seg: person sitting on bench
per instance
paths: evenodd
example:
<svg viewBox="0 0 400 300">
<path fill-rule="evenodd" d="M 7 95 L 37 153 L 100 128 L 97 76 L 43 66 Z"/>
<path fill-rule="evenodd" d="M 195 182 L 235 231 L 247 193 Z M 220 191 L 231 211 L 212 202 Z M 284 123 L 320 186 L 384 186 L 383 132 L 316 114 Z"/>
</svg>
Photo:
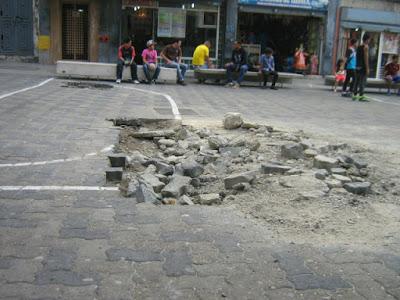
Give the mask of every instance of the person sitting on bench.
<svg viewBox="0 0 400 300">
<path fill-rule="evenodd" d="M 147 48 L 143 50 L 142 54 L 143 64 L 143 71 L 146 77 L 148 85 L 149 84 L 156 83 L 156 79 L 157 80 L 160 73 L 160 67 L 157 63 L 157 52 L 155 49 L 155 43 L 153 40 L 149 40 L 146 44 Z M 151 76 L 150 72 L 154 72 L 153 76 Z"/>
<path fill-rule="evenodd" d="M 261 73 L 263 78 L 263 88 L 266 88 L 269 76 L 272 76 L 272 83 L 270 88 L 274 90 L 278 90 L 277 89 L 275 85 L 278 79 L 278 74 L 275 69 L 275 63 L 273 55 L 273 50 L 270 48 L 265 48 L 265 53 L 261 55 L 260 60 L 259 74 L 260 73 Z"/>
<path fill-rule="evenodd" d="M 164 48 L 160 54 L 164 61 L 165 62 L 164 67 L 177 69 L 177 83 L 181 85 L 186 85 L 184 81 L 184 77 L 188 67 L 186 64 L 181 63 L 182 53 L 182 51 L 180 47 L 180 42 L 179 40 L 175 40 L 172 44 L 168 45 Z"/>
<path fill-rule="evenodd" d="M 131 71 L 131 75 L 133 83 L 137 84 L 139 83 L 137 75 L 137 66 L 135 62 L 134 63 L 135 53 L 135 49 L 132 45 L 132 42 L 130 38 L 126 38 L 125 40 L 124 38 L 123 44 L 119 47 L 118 51 L 117 74 L 116 73 L 117 78 L 116 83 L 119 84 L 121 83 L 124 66 L 126 67 L 130 66 Z"/>
<path fill-rule="evenodd" d="M 391 96 L 391 92 L 392 84 L 400 83 L 400 73 L 399 75 L 400 66 L 398 62 L 398 55 L 394 55 L 393 54 L 391 63 L 386 64 L 384 68 L 384 77 L 387 83 L 388 92 L 386 93 Z M 399 89 L 397 94 L 400 96 L 400 89 Z"/>
<path fill-rule="evenodd" d="M 241 83 L 244 79 L 244 74 L 248 71 L 247 58 L 247 54 L 245 50 L 241 47 L 241 42 L 237 41 L 235 41 L 233 47 L 231 62 L 227 63 L 225 66 L 227 77 L 227 82 L 226 86 L 235 88 L 239 88 Z M 239 75 L 237 82 L 233 82 L 232 73 L 235 72 L 240 72 Z"/>
</svg>

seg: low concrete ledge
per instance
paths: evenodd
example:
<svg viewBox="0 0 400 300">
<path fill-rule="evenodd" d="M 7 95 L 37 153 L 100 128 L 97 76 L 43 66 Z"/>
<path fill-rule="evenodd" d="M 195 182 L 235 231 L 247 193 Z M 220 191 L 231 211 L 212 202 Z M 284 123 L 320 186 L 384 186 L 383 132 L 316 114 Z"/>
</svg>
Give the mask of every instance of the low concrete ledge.
<svg viewBox="0 0 400 300">
<path fill-rule="evenodd" d="M 376 88 L 380 89 L 388 87 L 387 86 L 386 82 L 384 79 L 368 78 L 367 81 L 366 87 L 372 88 Z M 326 76 L 325 77 L 325 85 L 333 86 L 335 82 L 335 76 L 333 75 L 328 75 Z M 392 87 L 392 89 L 395 89 L 400 88 L 400 83 L 394 84 L 393 82 Z"/>
<path fill-rule="evenodd" d="M 116 64 L 106 63 L 83 62 L 79 61 L 71 61 L 61 60 L 57 62 L 56 72 L 59 77 L 68 78 L 84 79 L 105 80 L 116 80 Z M 175 69 L 161 67 L 161 71 L 158 80 L 160 82 L 176 82 L 177 75 Z M 138 76 L 139 80 L 144 81 L 145 77 L 142 65 L 138 65 Z M 126 67 L 123 73 L 123 80 L 127 80 L 131 79 L 130 68 Z"/>
</svg>

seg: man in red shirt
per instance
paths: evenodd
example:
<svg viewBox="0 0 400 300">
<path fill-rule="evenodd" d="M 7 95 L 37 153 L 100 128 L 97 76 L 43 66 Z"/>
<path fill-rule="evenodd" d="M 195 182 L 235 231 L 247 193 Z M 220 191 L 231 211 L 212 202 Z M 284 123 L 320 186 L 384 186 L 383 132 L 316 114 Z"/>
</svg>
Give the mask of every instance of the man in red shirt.
<svg viewBox="0 0 400 300">
<path fill-rule="evenodd" d="M 384 77 L 387 83 L 388 91 L 388 95 L 392 94 L 391 93 L 392 84 L 395 83 L 399 83 L 400 81 L 400 76 L 399 74 L 400 66 L 398 62 L 398 55 L 394 55 L 393 54 L 391 63 L 388 63 L 384 68 Z M 400 88 L 398 91 L 398 95 L 400 95 Z"/>
<path fill-rule="evenodd" d="M 133 46 L 132 47 L 132 42 L 130 38 L 126 38 L 125 40 L 124 38 L 123 44 L 119 47 L 118 51 L 117 74 L 117 81 L 116 79 L 117 85 L 121 83 L 124 66 L 126 67 L 130 66 L 131 71 L 131 75 L 133 83 L 137 84 L 139 83 L 137 75 L 137 66 L 135 62 L 134 63 L 135 54 L 135 50 Z"/>
</svg>

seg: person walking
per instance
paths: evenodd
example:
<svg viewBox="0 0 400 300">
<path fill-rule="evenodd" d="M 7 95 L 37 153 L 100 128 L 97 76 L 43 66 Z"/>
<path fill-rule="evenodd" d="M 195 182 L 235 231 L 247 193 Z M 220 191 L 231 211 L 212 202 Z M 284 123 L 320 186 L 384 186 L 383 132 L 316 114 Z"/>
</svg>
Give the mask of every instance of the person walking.
<svg viewBox="0 0 400 300">
<path fill-rule="evenodd" d="M 233 49 L 231 58 L 231 62 L 227 63 L 225 66 L 227 78 L 227 82 L 226 86 L 235 88 L 239 88 L 241 83 L 244 79 L 244 74 L 248 71 L 247 58 L 247 54 L 245 50 L 241 47 L 241 42 L 235 41 L 233 45 Z M 237 82 L 233 82 L 232 73 L 234 72 L 240 72 Z"/>
<path fill-rule="evenodd" d="M 156 83 L 156 79 L 157 80 L 160 73 L 160 67 L 157 63 L 157 52 L 155 49 L 155 43 L 153 40 L 149 40 L 146 44 L 147 48 L 143 50 L 142 54 L 143 64 L 143 70 L 147 80 L 148 85 L 149 84 Z M 153 76 L 151 76 L 150 72 L 153 72 Z"/>
<path fill-rule="evenodd" d="M 184 78 L 186 72 L 188 68 L 189 67 L 185 64 L 181 63 L 182 53 L 180 46 L 180 40 L 176 40 L 171 44 L 167 45 L 162 51 L 160 54 L 164 61 L 164 67 L 171 68 L 173 68 L 177 70 L 177 84 L 184 85 L 186 85 Z"/>
<path fill-rule="evenodd" d="M 277 90 L 276 86 L 275 85 L 277 81 L 278 77 L 278 74 L 275 69 L 275 63 L 273 55 L 273 50 L 270 48 L 265 48 L 265 53 L 261 55 L 260 60 L 259 73 L 261 73 L 263 78 L 263 88 L 266 88 L 268 79 L 269 76 L 273 77 L 272 78 L 272 83 L 270 89 Z"/>
<path fill-rule="evenodd" d="M 349 47 L 346 52 L 346 63 L 345 61 L 346 76 L 342 89 L 342 96 L 350 96 L 353 91 L 355 82 L 356 70 L 356 50 L 357 40 L 355 39 L 351 39 L 349 45 L 350 43 Z M 349 90 L 346 90 L 349 84 L 350 82 Z"/>
<path fill-rule="evenodd" d="M 367 97 L 363 95 L 367 79 L 370 72 L 369 63 L 369 49 L 370 35 L 367 33 L 365 33 L 362 39 L 362 45 L 358 46 L 356 52 L 356 78 L 354 88 L 354 94 L 352 98 L 353 101 L 359 100 L 360 101 L 368 101 Z"/>
<path fill-rule="evenodd" d="M 123 44 L 119 47 L 118 52 L 117 73 L 116 75 L 117 79 L 115 83 L 120 84 L 122 80 L 122 76 L 124 67 L 130 67 L 131 73 L 132 82 L 136 84 L 138 84 L 139 83 L 137 75 L 137 66 L 134 60 L 135 58 L 135 49 L 132 45 L 132 42 L 130 38 L 126 38 L 125 40 L 124 38 Z"/>
</svg>

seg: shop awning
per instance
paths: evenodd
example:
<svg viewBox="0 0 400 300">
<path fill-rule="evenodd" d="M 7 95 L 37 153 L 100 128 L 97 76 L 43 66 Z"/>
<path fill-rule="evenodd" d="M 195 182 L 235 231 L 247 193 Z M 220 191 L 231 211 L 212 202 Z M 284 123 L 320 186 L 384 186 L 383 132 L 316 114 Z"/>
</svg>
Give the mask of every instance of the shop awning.
<svg viewBox="0 0 400 300">
<path fill-rule="evenodd" d="M 362 30 L 380 32 L 387 31 L 392 32 L 396 32 L 400 33 L 400 13 L 388 11 L 381 11 L 365 9 L 342 8 L 341 15 L 341 26 L 345 28 L 361 28 Z"/>
<path fill-rule="evenodd" d="M 239 0 L 237 4 L 242 5 L 263 6 L 278 7 L 288 9 L 299 9 L 314 10 L 327 11 L 328 0 Z"/>
<path fill-rule="evenodd" d="M 270 6 L 265 6 L 243 5 L 239 5 L 239 8 L 240 12 L 253 13 L 265 14 L 284 15 L 302 16 L 317 17 L 322 18 L 326 16 L 326 11 L 297 8 L 276 7 Z"/>
</svg>

